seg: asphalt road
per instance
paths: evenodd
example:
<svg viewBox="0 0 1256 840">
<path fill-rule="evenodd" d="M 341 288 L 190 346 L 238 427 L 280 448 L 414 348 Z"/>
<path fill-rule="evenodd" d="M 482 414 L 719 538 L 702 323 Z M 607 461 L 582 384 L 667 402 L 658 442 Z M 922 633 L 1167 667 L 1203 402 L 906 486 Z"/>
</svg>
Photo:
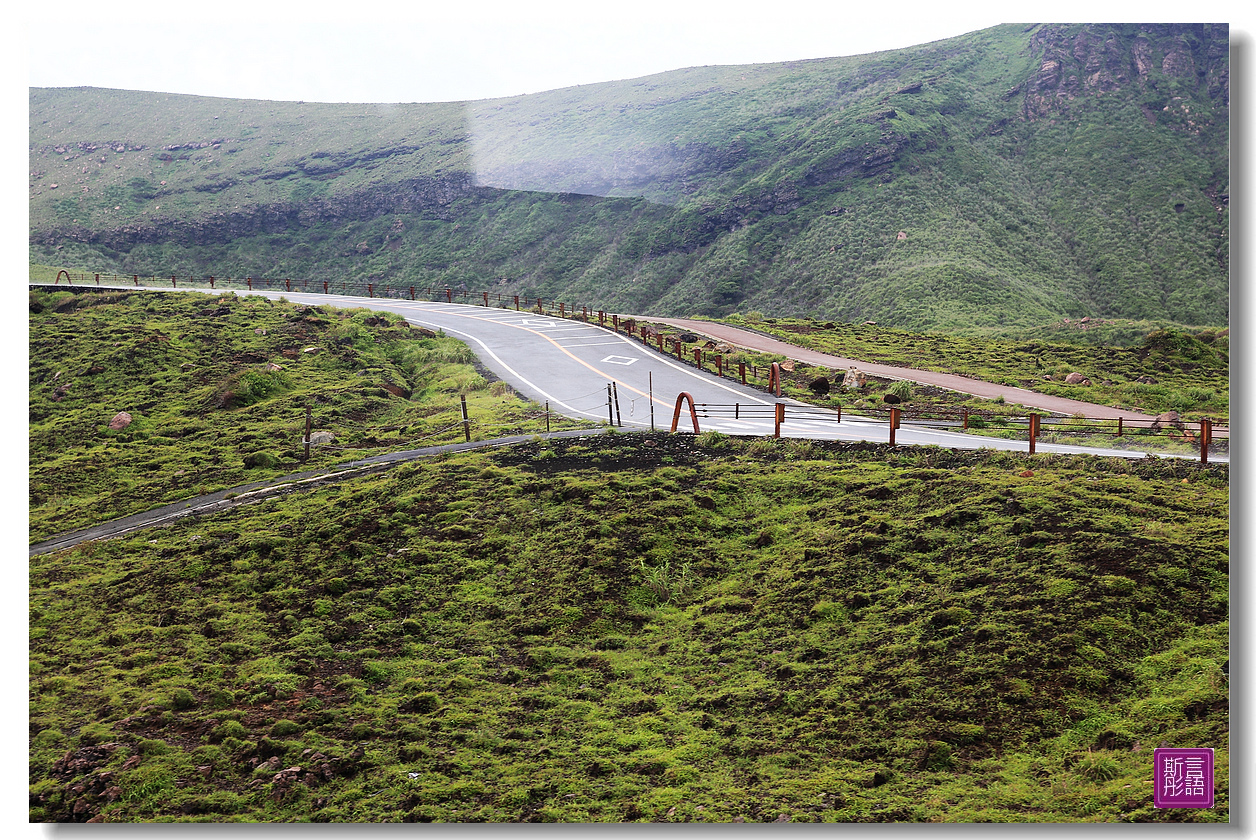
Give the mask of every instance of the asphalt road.
<svg viewBox="0 0 1256 840">
<path fill-rule="evenodd" d="M 731 378 L 700 371 L 608 327 L 533 313 L 474 305 L 302 293 L 253 292 L 306 304 L 369 308 L 397 313 L 416 325 L 437 329 L 467 342 L 485 366 L 524 395 L 572 418 L 609 422 L 612 414 L 624 428 L 669 430 L 680 393 L 689 393 L 703 415 L 699 420 L 699 429 L 744 435 L 772 435 L 775 431 L 774 407 L 777 402 L 785 403 L 785 420 L 780 429 L 781 437 L 889 442 L 889 428 L 883 420 L 861 419 L 844 412 L 839 423 L 835 412 L 788 399 L 780 400 Z M 1028 452 L 1027 440 L 1006 440 L 903 424 L 894 437 L 898 444 L 968 449 L 987 448 Z M 1109 455 L 1127 458 L 1144 458 L 1145 451 L 1039 443 L 1038 452 Z M 687 405 L 677 430 L 692 431 Z M 1218 453 L 1209 460 L 1225 461 L 1229 458 Z M 613 389 L 608 406 L 608 385 Z"/>
</svg>

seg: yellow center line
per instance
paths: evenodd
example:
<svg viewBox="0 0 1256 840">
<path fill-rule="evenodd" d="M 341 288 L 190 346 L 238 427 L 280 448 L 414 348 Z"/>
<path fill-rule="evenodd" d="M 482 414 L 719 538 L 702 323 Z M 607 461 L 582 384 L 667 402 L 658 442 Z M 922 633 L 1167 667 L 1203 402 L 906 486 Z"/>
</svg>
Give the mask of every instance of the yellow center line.
<svg viewBox="0 0 1256 840">
<path fill-rule="evenodd" d="M 446 309 L 433 310 L 429 309 L 422 311 L 439 312 L 460 317 L 503 325 L 526 331 L 545 339 L 564 354 L 595 373 L 618 384 L 623 384 L 627 390 L 665 406 L 667 403 L 637 389 L 625 382 L 595 367 L 571 353 L 564 347 L 548 336 L 541 332 L 518 324 L 513 324 L 503 320 L 490 319 L 485 317 L 454 312 L 450 312 Z"/>
</svg>

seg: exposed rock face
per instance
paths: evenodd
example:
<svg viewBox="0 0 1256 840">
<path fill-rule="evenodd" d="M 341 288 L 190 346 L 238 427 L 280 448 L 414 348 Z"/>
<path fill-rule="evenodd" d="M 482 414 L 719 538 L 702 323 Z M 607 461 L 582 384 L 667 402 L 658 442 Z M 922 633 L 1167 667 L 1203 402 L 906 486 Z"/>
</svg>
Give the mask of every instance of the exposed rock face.
<svg viewBox="0 0 1256 840">
<path fill-rule="evenodd" d="M 116 431 L 126 428 L 133 420 L 132 415 L 126 412 L 118 412 L 111 420 L 108 425 L 108 429 Z"/>
<path fill-rule="evenodd" d="M 1068 110 L 1068 103 L 1080 96 L 1095 96 L 1120 90 L 1135 84 L 1147 90 L 1156 90 L 1156 72 L 1190 85 L 1205 84 L 1208 96 L 1228 111 L 1228 25 L 1198 24 L 1089 25 L 1079 29 L 1073 25 L 1046 25 L 1032 36 L 1031 49 L 1041 54 L 1039 66 L 1026 83 L 1021 116 L 1032 121 Z M 1127 27 L 1136 30 L 1135 38 L 1118 37 L 1118 31 Z"/>
</svg>

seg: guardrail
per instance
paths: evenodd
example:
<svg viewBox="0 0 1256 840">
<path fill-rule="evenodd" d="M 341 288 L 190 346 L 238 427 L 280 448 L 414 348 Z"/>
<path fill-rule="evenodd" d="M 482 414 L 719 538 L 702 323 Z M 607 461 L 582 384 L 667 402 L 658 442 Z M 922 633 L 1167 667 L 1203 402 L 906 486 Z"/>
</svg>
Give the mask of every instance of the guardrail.
<svg viewBox="0 0 1256 840">
<path fill-rule="evenodd" d="M 1111 420 L 1045 417 L 1035 412 L 1023 416 L 985 415 L 997 421 L 997 428 L 1024 429 L 1030 454 L 1035 454 L 1038 441 L 1046 434 L 1050 435 L 1163 436 L 1185 441 L 1198 447 L 1200 463 L 1207 464 L 1216 429 L 1211 421 L 1205 418 L 1194 425 L 1180 422 L 1172 426 L 1151 421 Z M 699 419 L 771 420 L 774 424 L 774 438 L 780 438 L 782 426 L 788 417 L 796 421 L 842 423 L 842 411 L 791 405 L 780 401 L 772 405 L 754 404 L 717 404 L 695 403 L 691 394 L 683 392 L 677 396 L 670 432 L 677 432 L 683 407 L 687 404 L 695 435 L 700 433 Z M 866 409 L 859 412 L 859 418 L 887 424 L 889 444 L 896 445 L 896 433 L 904 421 L 919 426 L 969 430 L 980 418 L 968 409 L 912 411 L 892 406 L 887 409 Z"/>
<path fill-rule="evenodd" d="M 737 360 L 735 376 L 732 364 L 707 341 L 701 346 L 688 346 L 678 335 L 665 334 L 631 318 L 562 301 L 444 286 L 343 281 L 339 282 L 264 278 L 170 277 L 171 288 L 209 288 L 215 290 L 283 291 L 430 301 L 507 308 L 593 323 L 635 339 L 692 366 L 781 397 L 784 368 L 776 362 L 760 367 Z M 890 424 L 890 443 L 903 417 L 915 425 L 968 430 L 1025 427 L 1032 454 L 1037 440 L 1045 434 L 1061 436 L 1076 435 L 1163 435 L 1199 445 L 1201 463 L 1207 463 L 1208 450 L 1217 435 L 1228 439 L 1229 427 L 1207 418 L 1194 423 L 1097 419 L 1043 415 L 1008 416 L 982 410 L 933 408 L 923 411 L 891 407 L 860 409 L 861 417 L 882 418 Z M 94 273 L 71 273 L 63 269 L 58 272 L 54 286 L 64 278 L 67 285 L 115 285 L 129 281 L 135 286 L 165 284 L 167 277 Z M 696 432 L 698 416 L 704 411 L 732 409 L 734 416 L 753 416 L 739 413 L 755 410 L 750 406 L 701 404 L 693 419 Z M 618 425 L 617 394 L 610 384 L 607 402 L 610 425 Z M 817 408 L 812 419 L 831 420 L 835 414 L 831 410 Z M 777 435 L 784 416 L 775 414 Z M 842 408 L 838 405 L 834 422 L 841 422 Z M 798 416 L 800 409 L 791 405 L 791 416 Z"/>
</svg>

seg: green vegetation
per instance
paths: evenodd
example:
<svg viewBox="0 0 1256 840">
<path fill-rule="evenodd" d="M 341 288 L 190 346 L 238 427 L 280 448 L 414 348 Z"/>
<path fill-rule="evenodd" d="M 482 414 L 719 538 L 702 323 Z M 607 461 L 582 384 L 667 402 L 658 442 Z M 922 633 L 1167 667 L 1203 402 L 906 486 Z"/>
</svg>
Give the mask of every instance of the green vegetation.
<svg viewBox="0 0 1256 840">
<path fill-rule="evenodd" d="M 722 320 L 732 325 L 751 328 L 796 345 L 821 352 L 874 363 L 951 373 L 1028 389 L 1036 392 L 1155 414 L 1173 410 L 1192 420 L 1201 417 L 1228 420 L 1229 397 L 1228 330 L 1151 329 L 1130 347 L 1061 341 L 1066 333 L 1056 332 L 1056 340 L 1003 340 L 936 333 L 925 334 L 875 325 L 824 322 L 813 319 L 768 319 L 737 314 Z M 1066 384 L 1065 378 L 1074 371 L 1083 374 L 1091 384 Z M 805 391 L 798 382 L 796 397 Z"/>
<path fill-rule="evenodd" d="M 620 312 L 717 316 L 745 310 L 973 334 L 1042 328 L 1066 318 L 1116 318 L 1223 327 L 1228 321 L 1228 30 L 1223 25 L 1004 25 L 923 46 L 860 56 L 742 66 L 697 67 L 641 78 L 478 102 L 382 105 L 252 101 L 82 88 L 30 91 L 30 260 L 124 274 L 245 276 L 471 287 L 560 299 Z"/>
<path fill-rule="evenodd" d="M 522 399 L 480 367 L 465 344 L 411 325 L 394 314 L 300 306 L 261 297 L 193 293 L 74 290 L 30 292 L 29 480 L 31 540 L 247 482 L 330 465 L 377 453 L 463 439 L 459 398 L 466 395 L 474 440 L 545 429 L 539 407 Z M 311 411 L 312 429 L 334 437 L 312 446 L 309 461 L 303 463 L 306 407 Z M 109 424 L 121 411 L 130 415 L 130 424 L 114 431 Z M 552 428 L 579 428 L 582 424 L 555 416 Z"/>
<path fill-rule="evenodd" d="M 30 815 L 32 820 L 187 821 L 775 821 L 1225 821 L 1228 815 L 1227 638 L 1228 473 L 1225 466 L 824 443 L 636 434 L 533 443 L 508 450 L 450 456 L 152 531 L 30 559 Z M 1217 749 L 1217 808 L 1157 811 L 1151 804 L 1151 750 L 1160 743 Z"/>
</svg>

